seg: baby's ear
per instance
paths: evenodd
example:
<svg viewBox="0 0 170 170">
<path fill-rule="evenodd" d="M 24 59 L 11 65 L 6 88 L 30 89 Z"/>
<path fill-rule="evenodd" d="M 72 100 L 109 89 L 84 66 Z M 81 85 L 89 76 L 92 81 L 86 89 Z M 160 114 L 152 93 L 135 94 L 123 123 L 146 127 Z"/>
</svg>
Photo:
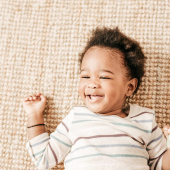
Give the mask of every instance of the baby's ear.
<svg viewBox="0 0 170 170">
<path fill-rule="evenodd" d="M 130 80 L 129 79 L 127 91 L 126 94 L 127 98 L 128 97 L 132 95 L 136 89 L 137 88 L 138 80 L 137 78 L 134 78 Z"/>
</svg>

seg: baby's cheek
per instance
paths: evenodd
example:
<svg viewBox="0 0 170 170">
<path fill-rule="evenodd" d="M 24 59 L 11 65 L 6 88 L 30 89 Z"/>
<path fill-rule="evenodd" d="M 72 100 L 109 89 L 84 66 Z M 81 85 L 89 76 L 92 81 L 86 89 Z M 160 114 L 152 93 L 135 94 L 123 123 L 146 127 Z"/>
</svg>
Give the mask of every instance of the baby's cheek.
<svg viewBox="0 0 170 170">
<path fill-rule="evenodd" d="M 81 95 L 82 88 L 80 83 L 79 85 L 78 90 L 79 95 Z"/>
<path fill-rule="evenodd" d="M 80 83 L 79 85 L 78 92 L 80 97 L 81 97 L 82 100 L 84 100 L 84 89 L 82 85 Z"/>
</svg>

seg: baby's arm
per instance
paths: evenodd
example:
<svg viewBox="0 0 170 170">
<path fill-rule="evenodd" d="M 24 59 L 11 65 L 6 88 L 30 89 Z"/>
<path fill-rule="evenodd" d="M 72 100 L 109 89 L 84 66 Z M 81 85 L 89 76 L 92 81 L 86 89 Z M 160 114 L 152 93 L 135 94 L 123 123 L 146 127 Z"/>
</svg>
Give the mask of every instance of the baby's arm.
<svg viewBox="0 0 170 170">
<path fill-rule="evenodd" d="M 167 147 L 169 148 L 165 153 L 163 156 L 162 169 L 165 170 L 170 170 L 170 127 L 169 126 L 165 126 L 163 129 L 164 135 L 166 136 L 167 140 Z"/>
<path fill-rule="evenodd" d="M 72 145 L 72 142 L 69 137 L 69 130 L 71 121 L 70 121 L 73 114 L 73 111 L 64 118 L 62 122 L 58 125 L 56 130 L 52 133 L 51 133 L 49 137 L 48 133 L 45 133 L 45 129 L 44 126 L 34 126 L 35 125 L 44 123 L 43 112 L 45 108 L 46 103 L 46 99 L 45 96 L 40 93 L 35 95 L 28 97 L 24 99 L 23 104 L 24 109 L 28 116 L 28 127 L 33 126 L 34 127 L 28 128 L 28 136 L 29 140 L 27 143 L 27 149 L 29 153 L 37 168 L 43 170 L 48 169 L 53 167 L 62 161 L 70 150 Z"/>
<path fill-rule="evenodd" d="M 45 108 L 46 102 L 46 98 L 43 94 L 39 93 L 38 94 L 31 96 L 25 98 L 23 102 L 23 107 L 26 113 L 27 113 L 28 119 L 28 127 L 31 126 L 39 124 L 44 124 L 44 121 L 43 112 Z M 43 126 L 33 126 L 35 127 L 28 128 L 28 138 L 29 140 L 45 132 L 45 127 Z"/>
</svg>

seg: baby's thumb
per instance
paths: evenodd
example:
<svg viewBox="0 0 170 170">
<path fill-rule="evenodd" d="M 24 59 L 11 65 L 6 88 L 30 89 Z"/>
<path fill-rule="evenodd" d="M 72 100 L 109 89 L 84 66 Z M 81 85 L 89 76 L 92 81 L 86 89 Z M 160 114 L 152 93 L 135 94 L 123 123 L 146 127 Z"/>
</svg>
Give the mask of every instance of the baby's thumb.
<svg viewBox="0 0 170 170">
<path fill-rule="evenodd" d="M 46 97 L 42 94 L 40 94 L 40 98 L 42 102 L 46 102 Z"/>
</svg>

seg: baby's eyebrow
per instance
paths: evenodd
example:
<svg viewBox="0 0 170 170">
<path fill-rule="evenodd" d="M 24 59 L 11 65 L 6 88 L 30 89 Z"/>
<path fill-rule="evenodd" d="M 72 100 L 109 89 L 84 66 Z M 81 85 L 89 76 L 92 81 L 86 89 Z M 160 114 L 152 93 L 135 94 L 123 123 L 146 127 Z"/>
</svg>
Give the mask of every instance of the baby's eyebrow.
<svg viewBox="0 0 170 170">
<path fill-rule="evenodd" d="M 99 70 L 102 72 L 107 72 L 114 75 L 114 73 L 112 71 L 104 69 Z"/>
<path fill-rule="evenodd" d="M 100 72 L 106 72 L 114 75 L 114 73 L 112 71 L 104 69 L 101 69 Z M 81 69 L 80 72 L 87 71 L 89 70 L 86 68 L 83 69 Z"/>
<path fill-rule="evenodd" d="M 87 71 L 89 69 L 83 68 L 85 69 L 81 69 L 80 72 Z"/>
</svg>

